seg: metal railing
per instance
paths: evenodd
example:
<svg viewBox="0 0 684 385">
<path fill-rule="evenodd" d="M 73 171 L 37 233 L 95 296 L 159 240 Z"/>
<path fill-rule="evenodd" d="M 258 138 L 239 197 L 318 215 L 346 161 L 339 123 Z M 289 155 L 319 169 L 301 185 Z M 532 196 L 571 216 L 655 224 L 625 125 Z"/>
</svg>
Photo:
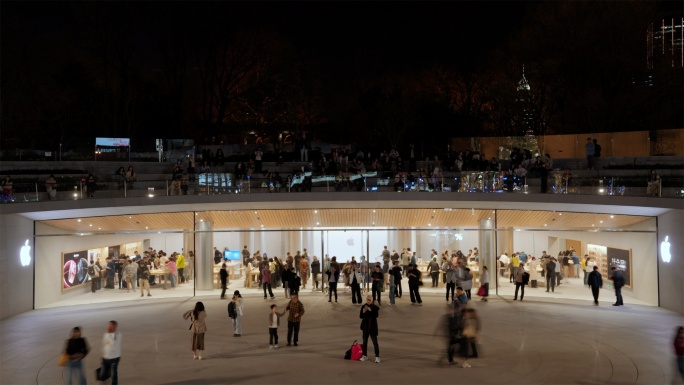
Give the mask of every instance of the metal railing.
<svg viewBox="0 0 684 385">
<path fill-rule="evenodd" d="M 464 172 L 430 177 L 416 176 L 404 179 L 397 175 L 379 175 L 373 172 L 342 178 L 338 176 L 309 174 L 271 178 L 253 174 L 239 177 L 232 173 L 207 173 L 177 177 L 165 177 L 140 175 L 136 178 L 112 178 L 108 180 L 88 183 L 84 180 L 70 181 L 57 181 L 53 187 L 41 182 L 25 182 L 13 183 L 11 188 L 3 188 L 0 203 L 15 203 L 54 200 L 73 200 L 99 198 L 150 198 L 173 195 L 204 195 L 313 192 L 317 193 L 352 192 L 368 193 L 383 192 L 423 193 L 428 192 L 457 193 L 505 193 L 626 196 L 684 197 L 684 178 L 662 178 L 651 184 L 641 178 L 612 177 L 596 178 L 578 178 L 560 173 L 554 173 L 547 176 L 545 186 L 542 179 L 529 174 L 518 176 L 496 171 L 492 172 Z"/>
</svg>

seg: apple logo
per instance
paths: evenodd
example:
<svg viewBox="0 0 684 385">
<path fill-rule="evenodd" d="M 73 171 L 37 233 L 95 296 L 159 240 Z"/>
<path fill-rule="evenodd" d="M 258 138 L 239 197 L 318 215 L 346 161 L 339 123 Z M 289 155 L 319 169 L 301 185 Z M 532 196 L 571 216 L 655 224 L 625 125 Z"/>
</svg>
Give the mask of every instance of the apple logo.
<svg viewBox="0 0 684 385">
<path fill-rule="evenodd" d="M 32 248 L 28 245 L 29 241 L 28 239 L 27 239 L 24 246 L 21 247 L 20 254 L 20 258 L 22 265 L 23 266 L 27 266 L 29 265 L 31 260 L 30 253 L 30 248 Z"/>
<path fill-rule="evenodd" d="M 462 241 L 463 239 L 463 235 L 459 233 L 455 234 L 455 239 L 459 241 Z"/>
<path fill-rule="evenodd" d="M 350 246 L 354 246 L 354 241 L 353 237 L 350 237 L 347 241 L 347 245 Z"/>
<path fill-rule="evenodd" d="M 670 247 L 670 243 L 668 241 L 669 236 L 666 236 L 665 240 L 661 243 L 661 255 L 664 262 L 669 263 L 671 259 Z"/>
</svg>

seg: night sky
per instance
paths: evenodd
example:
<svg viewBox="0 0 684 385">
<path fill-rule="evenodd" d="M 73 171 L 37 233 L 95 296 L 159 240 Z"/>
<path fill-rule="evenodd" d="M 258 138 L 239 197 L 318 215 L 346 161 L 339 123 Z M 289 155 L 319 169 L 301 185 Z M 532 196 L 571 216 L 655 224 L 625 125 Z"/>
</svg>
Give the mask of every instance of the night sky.
<svg viewBox="0 0 684 385">
<path fill-rule="evenodd" d="M 228 20 L 234 14 L 239 21 L 251 26 L 259 26 L 271 29 L 290 42 L 296 51 L 314 60 L 330 78 L 345 80 L 354 75 L 355 68 L 361 67 L 401 73 L 412 73 L 441 63 L 467 72 L 480 65 L 495 49 L 504 48 L 512 32 L 522 24 L 527 5 L 523 2 L 367 3 L 270 3 L 221 3 L 215 5 L 219 12 L 225 12 Z M 75 20 L 71 2 L 3 2 L 3 18 L 11 17 L 22 21 L 36 38 L 63 35 Z M 202 7 L 196 3 L 184 3 L 141 2 L 131 5 L 139 20 L 143 20 L 140 30 L 140 41 L 145 50 L 141 53 L 142 67 L 155 67 L 158 53 L 149 21 L 177 13 L 184 20 L 182 28 L 193 28 L 203 22 L 202 13 L 192 14 Z"/>
</svg>

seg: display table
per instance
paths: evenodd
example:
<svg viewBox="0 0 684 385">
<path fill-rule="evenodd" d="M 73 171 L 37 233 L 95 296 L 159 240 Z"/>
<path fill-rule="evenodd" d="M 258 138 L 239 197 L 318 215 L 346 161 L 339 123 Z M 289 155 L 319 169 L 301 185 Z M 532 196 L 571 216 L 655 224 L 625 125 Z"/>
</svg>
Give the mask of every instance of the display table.
<svg viewBox="0 0 684 385">
<path fill-rule="evenodd" d="M 155 276 L 159 276 L 159 282 L 161 285 L 162 279 L 163 277 L 164 279 L 164 289 L 165 291 L 168 287 L 168 283 L 169 281 L 168 276 L 170 273 L 168 270 L 166 271 L 162 269 L 151 269 L 150 271 L 150 275 Z"/>
</svg>

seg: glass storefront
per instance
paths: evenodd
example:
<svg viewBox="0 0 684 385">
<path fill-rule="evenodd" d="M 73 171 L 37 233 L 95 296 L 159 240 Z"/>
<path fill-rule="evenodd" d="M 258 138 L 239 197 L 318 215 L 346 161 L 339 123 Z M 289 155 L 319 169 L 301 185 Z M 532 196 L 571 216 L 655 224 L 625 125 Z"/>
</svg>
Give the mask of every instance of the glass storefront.
<svg viewBox="0 0 684 385">
<path fill-rule="evenodd" d="M 35 308 L 115 301 L 141 299 L 140 288 L 123 288 L 118 279 L 125 274 L 115 266 L 114 289 L 105 289 L 106 277 L 95 283 L 95 291 L 88 271 L 91 264 L 98 264 L 104 268 L 107 256 L 115 260 L 127 256 L 144 255 L 144 251 L 165 252 L 168 258 L 174 253 L 183 255 L 185 269 L 176 273 L 179 282 L 173 288 L 167 281 L 168 272 L 162 268 L 155 270 L 151 288 L 152 300 L 156 298 L 220 295 L 218 267 L 224 262 L 228 263 L 230 289 L 248 293 L 263 293 L 258 287 L 258 270 L 247 273 L 243 255 L 244 249 L 252 256 L 286 259 L 288 255 L 307 254 L 311 263 L 314 257 L 321 263 L 321 276 L 325 272 L 326 258 L 335 257 L 341 265 L 353 260 L 383 263 L 382 255 L 386 245 L 390 255 L 403 253 L 406 248 L 415 253 L 423 271 L 435 251 L 440 264 L 444 252 L 449 256 L 460 251 L 465 257 L 474 277 L 473 287 L 478 288 L 481 266 L 488 265 L 490 295 L 512 296 L 515 288 L 509 279 L 511 255 L 519 252 L 527 255 L 527 267 L 532 280 L 525 292 L 525 297 L 537 297 L 590 300 L 592 295 L 584 285 L 584 269 L 582 265 L 588 255 L 596 262 L 605 280 L 602 300 L 613 300 L 612 287 L 607 279 L 612 265 L 622 270 L 628 282 L 623 292 L 626 303 L 658 305 L 656 223 L 653 217 L 610 214 L 544 211 L 451 209 L 375 209 L 237 210 L 146 214 L 36 221 Z M 573 266 L 571 254 L 561 273 L 561 285 L 552 293 L 547 293 L 540 266 L 543 254 L 558 258 L 560 252 L 576 252 L 580 267 Z M 433 287 L 426 272 L 422 290 L 428 294 L 445 294 L 442 273 L 437 287 Z M 311 276 L 305 290 L 317 291 Z M 283 288 L 274 288 L 274 293 L 281 297 Z M 340 284 L 340 293 L 350 289 Z M 504 267 L 498 260 L 504 254 Z"/>
</svg>

